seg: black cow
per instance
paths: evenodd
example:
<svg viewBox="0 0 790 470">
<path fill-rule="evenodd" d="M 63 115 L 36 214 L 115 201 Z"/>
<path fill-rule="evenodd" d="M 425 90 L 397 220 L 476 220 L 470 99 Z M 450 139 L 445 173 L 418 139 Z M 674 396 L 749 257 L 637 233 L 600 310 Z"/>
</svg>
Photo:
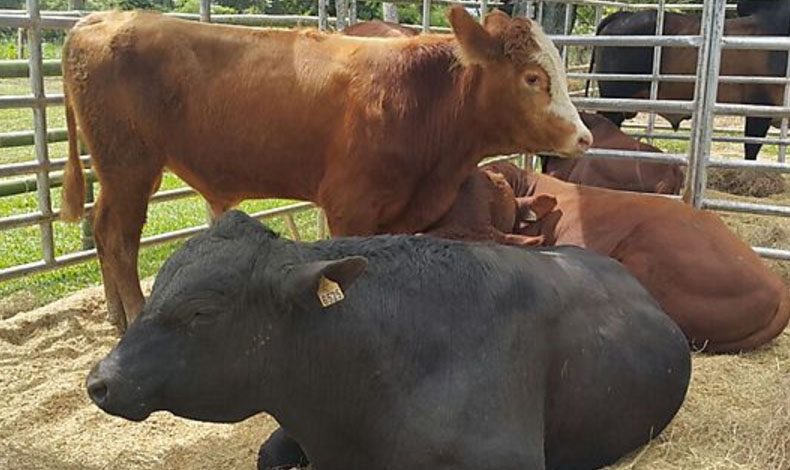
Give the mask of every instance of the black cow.
<svg viewBox="0 0 790 470">
<path fill-rule="evenodd" d="M 770 11 L 780 11 L 786 7 L 790 0 L 738 0 L 736 7 L 737 15 L 741 17 L 749 16 L 758 12 L 767 10 Z"/>
<path fill-rule="evenodd" d="M 533 251 L 493 244 L 453 242 L 426 236 L 384 236 L 303 243 L 283 239 L 241 212 L 231 211 L 175 253 L 162 267 L 144 311 L 118 344 L 91 372 L 86 383 L 90 398 L 106 412 L 138 421 L 161 409 L 189 419 L 232 423 L 261 412 L 270 413 L 301 445 L 315 470 L 336 469 L 591 469 L 611 462 L 657 435 L 673 417 L 685 396 L 690 372 L 690 356 L 685 338 L 652 298 L 617 262 L 573 247 Z"/>
<path fill-rule="evenodd" d="M 742 36 L 788 36 L 790 32 L 790 1 L 774 1 L 774 9 L 763 5 L 738 6 L 742 11 L 752 13 L 745 17 L 728 19 L 725 23 L 725 35 Z M 786 75 L 787 53 L 777 51 L 724 50 L 722 54 L 721 75 L 771 76 L 782 77 Z M 651 74 L 653 67 L 653 47 L 597 47 L 594 52 L 589 71 L 607 74 Z M 717 98 L 719 102 L 765 105 L 781 105 L 783 101 L 784 87 L 780 85 L 752 84 L 720 84 Z M 596 35 L 654 35 L 656 30 L 656 11 L 629 12 L 621 11 L 605 18 L 598 26 Z M 696 71 L 697 53 L 693 48 L 664 47 L 662 54 L 661 74 L 673 74 L 694 75 Z M 598 84 L 601 98 L 649 98 L 650 82 L 598 80 Z M 664 19 L 664 35 L 698 35 L 700 30 L 700 17 L 667 12 Z M 692 100 L 694 95 L 694 83 L 663 82 L 659 85 L 658 98 L 664 100 Z M 772 123 L 772 118 L 747 117 L 745 131 L 746 137 L 764 137 Z M 624 120 L 634 117 L 637 113 L 613 112 L 602 113 L 619 127 Z M 762 144 L 746 143 L 745 148 L 745 158 L 755 160 Z M 691 116 L 661 113 L 676 130 L 682 121 Z"/>
</svg>

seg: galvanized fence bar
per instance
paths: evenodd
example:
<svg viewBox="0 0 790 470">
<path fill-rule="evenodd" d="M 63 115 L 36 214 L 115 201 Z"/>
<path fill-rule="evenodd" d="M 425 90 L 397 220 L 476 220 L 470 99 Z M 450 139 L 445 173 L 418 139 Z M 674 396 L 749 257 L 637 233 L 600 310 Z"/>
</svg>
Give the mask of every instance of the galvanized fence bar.
<svg viewBox="0 0 790 470">
<path fill-rule="evenodd" d="M 211 22 L 211 0 L 200 0 L 200 22 Z"/>
<path fill-rule="evenodd" d="M 357 0 L 350 0 L 349 7 L 349 25 L 353 25 L 357 23 L 358 18 L 357 5 Z"/>
<path fill-rule="evenodd" d="M 328 25 L 327 2 L 327 0 L 318 0 L 318 28 L 323 31 L 327 29 Z"/>
<path fill-rule="evenodd" d="M 654 46 L 653 53 L 652 74 L 651 78 L 649 98 L 655 101 L 658 97 L 658 75 L 660 74 L 661 56 L 662 50 L 661 46 Z M 663 36 L 663 30 L 665 6 L 665 0 L 659 0 L 659 6 L 656 19 L 656 27 L 655 36 Z M 653 143 L 652 135 L 654 131 L 656 116 L 656 112 L 652 111 L 649 113 L 647 126 L 648 142 Z"/>
<path fill-rule="evenodd" d="M 27 30 L 30 55 L 29 59 L 30 83 L 33 96 L 36 101 L 33 109 L 34 145 L 37 163 L 42 167 L 36 174 L 38 210 L 45 217 L 52 217 L 52 205 L 50 196 L 49 173 L 46 169 L 49 164 L 48 146 L 47 139 L 46 105 L 43 101 L 45 97 L 44 83 L 42 74 L 43 62 L 41 40 L 39 4 L 37 0 L 27 0 L 27 10 L 32 24 Z M 53 226 L 51 220 L 44 220 L 39 224 L 44 262 L 50 264 L 54 262 L 55 254 Z"/>
<path fill-rule="evenodd" d="M 425 33 L 429 33 L 431 30 L 431 19 L 430 15 L 431 11 L 431 0 L 422 0 L 422 31 Z"/>
<path fill-rule="evenodd" d="M 785 73 L 785 77 L 788 79 L 785 84 L 783 92 L 783 107 L 790 107 L 790 51 L 789 49 L 786 56 L 787 64 Z M 786 116 L 781 119 L 780 134 L 781 139 L 786 139 L 788 135 L 788 117 Z M 783 163 L 786 159 L 786 145 L 780 145 L 778 155 L 778 160 Z"/>
<path fill-rule="evenodd" d="M 701 22 L 704 40 L 698 55 L 697 76 L 701 78 L 697 83 L 695 89 L 695 108 L 693 117 L 694 123 L 689 148 L 689 165 L 686 174 L 686 182 L 683 197 L 684 201 L 698 208 L 701 207 L 706 184 L 706 164 L 710 152 L 714 110 L 718 90 L 717 81 L 721 56 L 720 42 L 723 35 L 726 0 L 709 0 L 705 5 Z"/>
<path fill-rule="evenodd" d="M 341 31 L 346 28 L 348 12 L 348 8 L 347 0 L 335 0 L 336 22 L 336 30 Z"/>
</svg>

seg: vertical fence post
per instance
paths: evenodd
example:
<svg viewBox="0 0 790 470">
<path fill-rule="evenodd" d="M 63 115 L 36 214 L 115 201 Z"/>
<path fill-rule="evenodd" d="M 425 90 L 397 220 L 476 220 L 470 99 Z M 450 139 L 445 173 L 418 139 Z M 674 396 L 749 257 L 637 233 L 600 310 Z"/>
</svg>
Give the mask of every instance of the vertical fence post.
<svg viewBox="0 0 790 470">
<path fill-rule="evenodd" d="M 786 107 L 790 106 L 790 50 L 787 53 L 787 64 L 785 77 L 789 79 L 784 85 L 783 106 Z M 788 136 L 788 117 L 783 117 L 781 121 L 780 132 L 780 139 L 784 141 Z M 786 160 L 787 145 L 780 143 L 778 155 L 778 161 L 783 164 Z"/>
<path fill-rule="evenodd" d="M 652 73 L 650 89 L 650 100 L 656 100 L 659 86 L 658 76 L 660 72 L 662 46 L 654 46 L 653 51 L 653 56 Z M 663 36 L 663 27 L 665 15 L 665 0 L 659 0 L 656 22 L 656 27 L 655 36 Z M 647 131 L 648 141 L 652 144 L 656 118 L 656 113 L 652 111 L 648 115 Z"/>
<path fill-rule="evenodd" d="M 92 225 L 89 217 L 84 217 L 81 223 L 81 243 L 83 251 L 95 248 Z M 94 182 L 90 179 L 86 179 L 86 187 L 85 202 L 89 203 L 94 202 Z"/>
<path fill-rule="evenodd" d="M 529 17 L 530 3 L 526 0 L 515 0 L 513 6 L 512 17 Z"/>
<path fill-rule="evenodd" d="M 353 25 L 357 23 L 358 16 L 357 9 L 357 0 L 350 0 L 349 7 L 349 20 L 348 24 Z"/>
<path fill-rule="evenodd" d="M 37 161 L 41 167 L 36 174 L 37 180 L 37 196 L 39 211 L 48 219 L 40 224 L 43 259 L 48 264 L 54 263 L 55 257 L 50 190 L 49 171 L 49 161 L 47 136 L 45 94 L 42 69 L 43 67 L 40 22 L 40 12 L 38 0 L 27 0 L 27 9 L 31 24 L 28 30 L 29 64 L 30 85 L 33 97 L 37 100 L 33 108 L 34 144 Z"/>
<path fill-rule="evenodd" d="M 25 39 L 26 34 L 25 29 L 21 28 L 17 28 L 17 59 L 24 59 Z"/>
<path fill-rule="evenodd" d="M 328 25 L 327 16 L 327 0 L 318 0 L 318 25 L 319 29 L 323 31 L 327 29 L 327 23 Z"/>
<path fill-rule="evenodd" d="M 481 23 L 483 22 L 484 18 L 488 12 L 488 0 L 480 0 L 480 19 Z"/>
<path fill-rule="evenodd" d="M 399 17 L 396 5 L 393 3 L 388 2 L 384 2 L 382 5 L 382 12 L 383 20 L 389 22 L 395 23 L 399 23 Z"/>
<path fill-rule="evenodd" d="M 347 0 L 335 0 L 336 18 L 336 31 L 341 31 L 346 27 L 347 11 Z"/>
<path fill-rule="evenodd" d="M 570 35 L 571 31 L 571 27 L 572 7 L 570 3 L 565 3 L 563 30 L 563 35 Z M 569 46 L 562 46 L 562 49 L 561 49 L 563 65 L 567 70 L 568 67 L 568 54 Z"/>
<path fill-rule="evenodd" d="M 430 32 L 431 19 L 430 15 L 431 9 L 431 0 L 423 0 L 422 17 L 422 28 L 423 32 L 428 33 Z"/>
<path fill-rule="evenodd" d="M 706 182 L 706 169 L 710 151 L 714 113 L 714 106 L 716 101 L 721 54 L 721 44 L 726 8 L 726 0 L 708 0 L 703 5 L 703 10 L 700 33 L 703 39 L 698 55 L 697 80 L 695 87 L 693 122 L 689 150 L 689 161 L 683 200 L 698 208 L 702 206 Z"/>
<path fill-rule="evenodd" d="M 211 22 L 211 10 L 210 8 L 211 4 L 211 0 L 200 0 L 200 22 Z"/>
</svg>

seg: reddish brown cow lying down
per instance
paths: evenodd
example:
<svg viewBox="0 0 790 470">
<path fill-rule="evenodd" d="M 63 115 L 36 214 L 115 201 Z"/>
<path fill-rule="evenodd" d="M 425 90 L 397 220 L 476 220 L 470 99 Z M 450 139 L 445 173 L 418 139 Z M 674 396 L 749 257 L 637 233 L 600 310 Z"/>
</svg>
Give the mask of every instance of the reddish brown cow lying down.
<svg viewBox="0 0 790 470">
<path fill-rule="evenodd" d="M 572 160 L 553 157 L 541 157 L 544 173 L 568 182 L 612 189 L 639 192 L 673 194 L 679 194 L 685 175 L 678 165 L 661 163 L 608 159 L 576 159 Z M 616 125 L 600 114 L 580 113 L 581 119 L 594 135 L 593 148 L 623 150 L 633 150 L 647 152 L 662 152 L 658 148 L 638 141 L 620 130 Z"/>
<path fill-rule="evenodd" d="M 730 232 L 715 214 L 698 210 L 680 202 L 660 197 L 625 193 L 567 183 L 552 177 L 520 169 L 509 163 L 485 165 L 485 170 L 502 174 L 511 186 L 514 194 L 501 190 L 491 191 L 492 185 L 467 185 L 448 216 L 463 221 L 464 207 L 469 207 L 468 218 L 473 226 L 487 219 L 479 215 L 483 207 L 511 214 L 514 195 L 524 213 L 525 207 L 534 203 L 536 195 L 549 195 L 555 198 L 556 208 L 547 214 L 545 210 L 538 211 L 538 221 L 523 224 L 519 234 L 530 240 L 540 236 L 545 245 L 577 245 L 611 257 L 623 263 L 657 300 L 670 317 L 677 322 L 692 344 L 709 352 L 734 352 L 751 349 L 766 343 L 781 333 L 790 318 L 790 301 L 787 288 L 779 277 L 767 268 L 753 251 Z M 458 229 L 442 231 L 436 226 L 432 234 L 454 238 L 469 239 L 469 233 L 481 234 L 479 230 L 463 231 Z M 498 220 L 498 214 L 488 214 L 488 220 Z M 505 236 L 505 241 L 519 239 Z"/>
</svg>

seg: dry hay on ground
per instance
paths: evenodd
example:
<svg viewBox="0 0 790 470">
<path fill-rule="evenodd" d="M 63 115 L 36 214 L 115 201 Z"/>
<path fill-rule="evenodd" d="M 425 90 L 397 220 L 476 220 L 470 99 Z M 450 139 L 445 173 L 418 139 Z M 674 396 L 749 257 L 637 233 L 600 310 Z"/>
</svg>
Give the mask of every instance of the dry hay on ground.
<svg viewBox="0 0 790 470">
<path fill-rule="evenodd" d="M 237 425 L 195 423 L 160 412 L 139 424 L 106 415 L 89 402 L 83 387 L 85 377 L 92 366 L 108 352 L 118 339 L 104 319 L 105 307 L 101 288 L 92 288 L 50 305 L 0 321 L 0 439 L 0 468 L 7 470 L 97 470 L 105 469 L 146 470 L 254 470 L 257 447 L 276 426 L 271 418 L 262 414 Z M 786 332 L 768 348 L 738 356 L 695 356 L 692 385 L 686 402 L 671 426 L 648 446 L 628 457 L 611 469 L 678 470 L 683 469 L 790 470 L 790 332 Z"/>
<path fill-rule="evenodd" d="M 708 171 L 708 177 L 707 182 L 708 188 L 735 195 L 762 198 L 776 194 L 783 193 L 786 189 L 786 182 L 780 173 L 766 171 L 746 169 L 727 169 L 713 168 Z"/>
</svg>

